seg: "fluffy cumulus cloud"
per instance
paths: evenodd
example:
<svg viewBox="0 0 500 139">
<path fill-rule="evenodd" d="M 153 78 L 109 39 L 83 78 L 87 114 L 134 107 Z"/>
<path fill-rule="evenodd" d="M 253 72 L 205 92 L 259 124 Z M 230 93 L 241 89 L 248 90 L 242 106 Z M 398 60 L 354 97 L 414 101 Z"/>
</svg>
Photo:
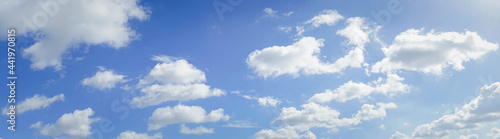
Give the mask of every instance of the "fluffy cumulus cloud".
<svg viewBox="0 0 500 139">
<path fill-rule="evenodd" d="M 35 94 L 33 97 L 25 99 L 25 100 L 16 105 L 16 114 L 21 114 L 28 111 L 36 110 L 45 108 L 49 106 L 53 103 L 59 101 L 63 101 L 66 99 L 65 98 L 64 94 L 62 94 L 56 95 L 50 98 L 47 97 L 43 95 Z M 7 108 L 4 108 L 2 111 L 3 114 L 7 114 L 8 113 Z"/>
<path fill-rule="evenodd" d="M 456 108 L 454 113 L 442 116 L 438 119 L 431 122 L 431 123 L 420 125 L 413 131 L 412 137 L 417 138 L 436 138 L 449 137 L 450 134 L 455 133 L 462 131 L 471 130 L 476 129 L 488 124 L 498 122 L 500 118 L 500 104 L 497 102 L 500 102 L 500 82 L 496 82 L 488 86 L 481 87 L 480 95 L 466 104 L 460 108 Z"/>
<path fill-rule="evenodd" d="M 500 129 L 495 127 L 493 127 L 489 133 L 486 135 L 489 136 L 493 139 L 500 139 Z"/>
<path fill-rule="evenodd" d="M 161 133 L 160 132 L 156 133 L 155 134 L 151 136 L 145 133 L 137 133 L 133 131 L 124 131 L 126 132 L 122 132 L 117 138 L 118 139 L 162 139 L 163 137 Z"/>
<path fill-rule="evenodd" d="M 166 56 L 157 56 L 152 59 L 161 62 L 156 65 L 144 79 L 141 79 L 138 85 L 141 89 L 142 95 L 133 98 L 131 103 L 140 108 L 159 104 L 168 101 L 186 101 L 224 95 L 225 93 L 222 89 L 213 88 L 203 83 L 206 82 L 205 73 L 183 59 L 174 58 Z"/>
<path fill-rule="evenodd" d="M 268 97 L 270 96 L 266 97 L 258 98 L 259 105 L 266 106 L 271 106 L 276 107 L 279 103 L 280 105 L 281 101 L 272 97 Z"/>
<path fill-rule="evenodd" d="M 257 75 L 265 78 L 270 77 L 276 77 L 282 75 L 291 75 L 297 78 L 300 74 L 311 75 L 316 74 L 335 73 L 340 72 L 348 67 L 360 68 L 364 63 L 364 45 L 370 41 L 370 34 L 377 31 L 367 26 L 364 18 L 356 17 L 347 19 L 346 28 L 338 31 L 337 34 L 346 37 L 348 40 L 348 44 L 356 46 L 353 49 L 348 51 L 346 55 L 338 59 L 333 63 L 322 61 L 320 58 L 320 48 L 324 46 L 324 39 L 317 39 L 313 37 L 304 37 L 294 44 L 286 46 L 274 46 L 265 48 L 261 50 L 255 50 L 254 52 L 250 53 L 246 61 L 247 64 Z M 316 17 L 307 22 L 313 23 L 332 24 L 335 22 L 319 22 L 317 18 L 327 16 L 325 15 Z M 304 31 L 304 27 L 296 27 L 303 31 Z M 329 11 L 333 13 L 337 11 Z"/>
<path fill-rule="evenodd" d="M 395 37 L 393 44 L 382 49 L 385 55 L 385 58 L 373 65 L 371 71 L 376 73 L 383 72 L 389 72 L 399 70 L 409 70 L 440 75 L 444 68 L 451 66 L 456 70 L 464 70 L 463 63 L 471 60 L 475 60 L 481 57 L 487 53 L 498 49 L 498 44 L 491 43 L 483 39 L 475 32 L 467 31 L 463 33 L 455 32 L 443 32 L 437 33 L 433 31 L 423 35 L 423 29 L 418 30 L 414 29 L 409 29 Z"/>
<path fill-rule="evenodd" d="M 362 99 L 368 96 L 373 93 L 382 94 L 392 96 L 398 93 L 407 93 L 410 89 L 409 85 L 401 83 L 405 79 L 395 74 L 387 74 L 387 78 L 385 80 L 381 78 L 377 80 L 373 81 L 368 84 L 349 81 L 343 84 L 338 88 L 334 90 L 326 90 L 325 92 L 316 94 L 312 96 L 309 100 L 309 102 L 325 103 L 334 100 L 338 102 L 345 102 L 349 100 L 356 99 Z"/>
<path fill-rule="evenodd" d="M 202 126 L 198 126 L 198 127 L 192 129 L 188 127 L 183 124 L 181 126 L 180 133 L 185 134 L 207 134 L 214 133 L 214 129 L 212 128 L 207 128 Z"/>
<path fill-rule="evenodd" d="M 201 107 L 197 106 L 187 106 L 180 104 L 173 107 L 162 107 L 155 110 L 152 115 L 149 119 L 148 126 L 148 130 L 157 130 L 161 128 L 171 124 L 182 123 L 197 123 L 216 122 L 222 120 L 228 120 L 229 116 L 224 114 L 224 109 L 220 108 L 216 110 L 212 110 L 209 114 Z"/>
<path fill-rule="evenodd" d="M 313 134 L 308 131 L 312 128 L 326 128 L 334 132 L 338 131 L 338 127 L 347 127 L 357 125 L 364 121 L 365 121 L 377 118 L 382 118 L 386 116 L 386 109 L 394 109 L 398 107 L 393 103 L 376 103 L 377 106 L 369 104 L 364 104 L 360 110 L 350 118 L 339 118 L 340 114 L 341 113 L 327 106 L 323 106 L 315 103 L 309 103 L 302 105 L 303 110 L 299 110 L 294 107 L 282 108 L 280 115 L 272 123 L 280 123 L 285 125 L 286 127 L 275 130 L 276 131 L 267 129 L 260 131 L 253 136 L 265 138 L 279 137 L 284 138 L 298 138 L 302 136 L 312 137 Z M 299 135 L 299 133 L 304 133 L 303 135 Z"/>
<path fill-rule="evenodd" d="M 103 45 L 118 49 L 125 46 L 133 40 L 138 38 L 139 34 L 134 31 L 129 25 L 129 20 L 138 20 L 142 21 L 149 18 L 149 10 L 138 4 L 140 0 L 127 0 L 123 1 L 109 0 L 90 1 L 84 0 L 50 0 L 35 2 L 24 0 L 10 0 L 5 1 L 10 6 L 0 9 L 0 18 L 5 19 L 9 19 L 9 17 L 20 17 L 3 21 L 0 26 L 2 28 L 18 27 L 18 33 L 23 34 L 30 32 L 37 34 L 35 43 L 22 51 L 23 56 L 31 61 L 31 69 L 40 70 L 50 67 L 54 67 L 57 71 L 63 68 L 62 61 L 62 57 L 69 53 L 70 49 L 78 47 L 80 44 L 93 45 Z"/>
<path fill-rule="evenodd" d="M 115 72 L 111 70 L 107 70 L 101 67 L 100 70 L 94 76 L 85 78 L 81 81 L 82 85 L 99 89 L 100 90 L 108 90 L 113 88 L 117 85 L 115 84 L 126 82 L 125 75 L 116 74 Z"/>
<path fill-rule="evenodd" d="M 86 138 L 87 136 L 92 134 L 90 125 L 100 120 L 99 118 L 90 118 L 95 112 L 90 108 L 82 110 L 76 110 L 72 113 L 67 113 L 62 115 L 54 124 L 50 124 L 42 125 L 43 123 L 41 121 L 34 124 L 29 127 L 39 129 L 39 133 L 42 135 L 51 136 L 55 138 L 61 137 L 80 138 Z"/>
</svg>

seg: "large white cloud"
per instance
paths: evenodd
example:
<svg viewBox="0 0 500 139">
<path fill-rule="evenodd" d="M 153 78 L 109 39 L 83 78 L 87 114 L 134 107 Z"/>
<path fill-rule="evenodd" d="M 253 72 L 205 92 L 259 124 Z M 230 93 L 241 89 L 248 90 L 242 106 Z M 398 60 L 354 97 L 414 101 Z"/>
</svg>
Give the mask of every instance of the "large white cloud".
<svg viewBox="0 0 500 139">
<path fill-rule="evenodd" d="M 291 75 L 297 78 L 300 74 L 311 75 L 316 74 L 335 73 L 340 72 L 348 67 L 360 68 L 364 63 L 364 45 L 370 41 L 370 34 L 377 31 L 367 26 L 364 18 L 356 17 L 347 19 L 346 25 L 347 24 L 346 28 L 338 31 L 337 34 L 348 38 L 348 44 L 356 46 L 354 48 L 348 51 L 346 55 L 338 59 L 333 63 L 323 61 L 319 58 L 320 54 L 320 48 L 324 46 L 324 39 L 317 39 L 313 37 L 304 37 L 294 44 L 287 46 L 274 46 L 265 48 L 261 50 L 255 50 L 254 52 L 250 53 L 246 61 L 247 64 L 257 75 L 265 78 L 270 77 L 276 77 L 282 75 Z"/>
<path fill-rule="evenodd" d="M 198 126 L 198 127 L 192 129 L 188 127 L 183 124 L 181 126 L 180 133 L 185 134 L 210 134 L 215 132 L 213 128 L 207 128 L 202 126 Z"/>
<path fill-rule="evenodd" d="M 155 110 L 152 115 L 149 119 L 148 126 L 148 130 L 157 130 L 161 128 L 171 124 L 182 123 L 197 123 L 216 122 L 222 120 L 228 120 L 229 116 L 224 114 L 224 109 L 220 108 L 216 110 L 212 110 L 208 115 L 205 110 L 201 107 L 197 106 L 187 106 L 180 104 L 173 107 L 162 107 Z"/>
<path fill-rule="evenodd" d="M 25 100 L 19 103 L 16 107 L 16 114 L 21 114 L 28 111 L 36 110 L 45 108 L 49 106 L 53 103 L 57 101 L 63 101 L 66 99 L 65 98 L 64 94 L 62 94 L 56 95 L 50 98 L 47 97 L 43 95 L 35 94 L 33 97 L 25 99 Z M 4 115 L 8 113 L 7 108 L 3 108 L 2 111 L 2 112 Z"/>
<path fill-rule="evenodd" d="M 310 136 L 309 130 L 312 128 L 326 128 L 332 131 L 337 132 L 339 127 L 347 127 L 357 125 L 364 121 L 365 121 L 377 118 L 382 118 L 386 116 L 386 109 L 393 109 L 397 108 L 397 105 L 393 103 L 377 103 L 375 107 L 375 105 L 368 104 L 364 104 L 358 112 L 349 118 L 339 118 L 340 114 L 341 113 L 327 106 L 323 106 L 315 103 L 308 103 L 302 105 L 303 110 L 299 110 L 294 107 L 282 108 L 280 115 L 272 123 L 278 123 L 286 126 L 275 131 L 267 129 L 258 132 L 254 136 L 265 138 L 269 138 L 272 136 L 282 137 L 280 136 L 283 135 L 289 134 L 299 138 L 301 136 L 297 133 L 305 133 L 304 135 Z M 283 137 L 286 138 L 294 138 L 294 137 Z"/>
<path fill-rule="evenodd" d="M 465 33 L 453 32 L 444 32 L 436 33 L 433 31 L 423 35 L 423 29 L 418 30 L 414 29 L 409 29 L 395 37 L 393 44 L 387 47 L 382 48 L 385 55 L 385 58 L 373 65 L 371 71 L 376 73 L 396 71 L 402 69 L 434 74 L 438 75 L 442 74 L 442 70 L 447 67 L 452 66 L 456 70 L 460 70 L 464 69 L 462 63 L 472 60 L 475 60 L 481 57 L 488 52 L 494 51 L 498 49 L 498 44 L 491 43 L 483 39 L 475 32 L 466 31 Z"/>
<path fill-rule="evenodd" d="M 163 137 L 161 133 L 160 132 L 156 133 L 155 134 L 151 136 L 146 133 L 137 133 L 133 131 L 124 131 L 126 132 L 122 132 L 117 138 L 118 139 L 162 139 Z"/>
<path fill-rule="evenodd" d="M 10 20 L 4 20 L 0 23 L 0 27 L 5 29 L 13 27 L 17 28 L 18 34 L 26 34 L 26 32 L 35 32 L 37 37 L 35 38 L 36 43 L 22 51 L 23 56 L 31 60 L 31 69 L 41 70 L 47 67 L 53 67 L 57 70 L 62 70 L 62 57 L 69 54 L 70 48 L 74 48 L 81 44 L 90 45 L 105 45 L 117 49 L 125 46 L 133 40 L 138 38 L 139 34 L 134 31 L 129 25 L 129 21 L 135 19 L 142 21 L 149 18 L 149 10 L 138 4 L 140 0 L 126 0 L 122 1 L 110 0 L 100 0 L 96 1 L 80 0 L 48 0 L 35 2 L 27 0 L 3 0 L 6 6 L 0 10 L 0 18 Z M 4 36 L 3 33 L 0 37 Z"/>
<path fill-rule="evenodd" d="M 111 70 L 107 70 L 101 67 L 100 70 L 94 76 L 85 78 L 81 81 L 82 85 L 96 88 L 100 90 L 108 90 L 114 88 L 118 83 L 122 83 L 128 81 L 125 79 L 123 79 L 127 76 L 118 74 Z"/>
<path fill-rule="evenodd" d="M 75 138 L 84 138 L 92 134 L 90 125 L 100 120 L 100 118 L 90 118 L 90 116 L 94 115 L 94 111 L 90 108 L 82 110 L 76 110 L 72 113 L 66 113 L 61 116 L 54 124 L 50 124 L 42 125 L 43 123 L 41 121 L 34 124 L 29 127 L 31 128 L 35 128 L 39 129 L 39 133 L 42 135 L 51 136 L 56 138 L 59 137 L 65 137 L 67 136 Z"/>
<path fill-rule="evenodd" d="M 325 92 L 316 94 L 312 96 L 309 100 L 309 102 L 313 102 L 322 103 L 330 102 L 331 100 L 335 100 L 338 102 L 345 102 L 349 100 L 356 99 L 362 99 L 369 95 L 373 93 L 377 93 L 392 96 L 398 93 L 405 93 L 409 92 L 410 87 L 406 84 L 400 83 L 405 79 L 395 74 L 387 74 L 387 78 L 384 80 L 380 78 L 368 84 L 349 81 L 345 83 L 338 88 L 334 90 L 326 90 Z"/>
<path fill-rule="evenodd" d="M 141 79 L 138 85 L 141 89 L 142 95 L 133 98 L 131 102 L 133 104 L 140 108 L 160 104 L 167 101 L 186 101 L 224 95 L 224 91 L 216 88 L 212 89 L 207 85 L 203 83 L 206 82 L 205 73 L 192 65 L 185 60 L 166 56 L 155 56 L 153 60 L 161 62 L 156 65 L 144 79 Z"/>
<path fill-rule="evenodd" d="M 412 137 L 417 138 L 439 138 L 448 137 L 450 134 L 455 133 L 462 131 L 477 129 L 486 125 L 500 121 L 500 109 L 498 109 L 500 106 L 500 82 L 496 82 L 488 86 L 481 87 L 480 95 L 466 104 L 460 108 L 456 108 L 454 113 L 442 116 L 438 119 L 431 122 L 431 123 L 420 125 L 413 131 Z"/>
</svg>

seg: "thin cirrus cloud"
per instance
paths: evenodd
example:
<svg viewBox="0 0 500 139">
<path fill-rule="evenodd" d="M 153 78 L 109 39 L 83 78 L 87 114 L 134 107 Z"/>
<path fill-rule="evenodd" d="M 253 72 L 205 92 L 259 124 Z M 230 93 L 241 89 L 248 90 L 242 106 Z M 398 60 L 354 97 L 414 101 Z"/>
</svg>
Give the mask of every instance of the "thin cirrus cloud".
<svg viewBox="0 0 500 139">
<path fill-rule="evenodd" d="M 117 138 L 118 139 L 162 139 L 163 137 L 161 133 L 160 132 L 156 133 L 153 135 L 149 135 L 146 133 L 137 133 L 133 131 L 128 131 L 130 130 L 126 131 L 121 133 L 120 134 Z"/>
<path fill-rule="evenodd" d="M 54 97 L 49 98 L 42 94 L 35 94 L 33 97 L 25 99 L 25 100 L 19 103 L 16 107 L 16 114 L 21 114 L 30 111 L 37 110 L 45 108 L 49 106 L 53 103 L 59 101 L 63 101 L 66 99 L 65 98 L 64 94 L 61 94 L 53 96 Z M 2 112 L 4 115 L 8 113 L 8 109 L 3 107 Z"/>
<path fill-rule="evenodd" d="M 47 124 L 43 125 L 43 122 L 40 121 L 36 123 L 31 125 L 30 128 L 38 129 L 41 135 L 50 136 L 55 138 L 62 137 L 66 137 L 68 136 L 72 138 L 86 138 L 87 136 L 92 134 L 91 129 L 91 124 L 95 123 L 101 119 L 99 118 L 91 118 L 95 112 L 90 108 L 82 110 L 76 110 L 72 113 L 66 113 L 61 116 L 54 124 Z"/>
<path fill-rule="evenodd" d="M 203 83 L 206 82 L 205 73 L 192 65 L 185 60 L 166 56 L 155 56 L 153 60 L 160 62 L 151 70 L 147 76 L 139 81 L 138 85 L 141 89 L 142 95 L 132 98 L 131 103 L 140 108 L 156 105 L 169 101 L 185 101 L 225 95 L 224 90 L 213 88 Z"/>
<path fill-rule="evenodd" d="M 70 53 L 71 48 L 76 48 L 79 44 L 90 45 L 102 45 L 111 47 L 117 49 L 124 47 L 133 40 L 138 39 L 140 35 L 129 26 L 129 21 L 134 20 L 144 21 L 148 19 L 151 12 L 146 8 L 140 5 L 138 0 L 117 1 L 111 0 L 90 1 L 84 0 L 55 0 L 35 2 L 23 0 L 12 2 L 5 8 L 0 9 L 0 18 L 5 19 L 12 19 L 0 22 L 0 27 L 5 28 L 22 25 L 17 32 L 27 35 L 29 31 L 34 34 L 44 34 L 34 44 L 23 50 L 23 56 L 31 61 L 31 68 L 34 70 L 42 70 L 48 67 L 54 67 L 55 70 L 62 70 L 64 66 L 62 63 L 66 53 Z M 11 17 L 23 17 L 21 18 L 9 18 Z"/>
<path fill-rule="evenodd" d="M 371 72 L 377 73 L 384 72 L 391 72 L 401 70 L 408 70 L 421 72 L 429 74 L 441 75 L 444 68 L 451 66 L 456 70 L 460 71 L 460 70 L 464 69 L 462 63 L 480 58 L 487 53 L 498 49 L 498 45 L 487 41 L 483 39 L 475 32 L 466 31 L 465 33 L 453 32 L 442 32 L 436 33 L 432 31 L 426 34 L 422 34 L 424 30 L 409 29 L 395 37 L 393 44 L 387 47 L 382 48 L 385 55 L 383 59 L 372 66 Z"/>
<path fill-rule="evenodd" d="M 99 89 L 100 90 L 108 90 L 114 88 L 115 88 L 116 84 L 121 83 L 127 82 L 128 80 L 124 78 L 126 77 L 125 75 L 121 75 L 116 73 L 112 70 L 108 70 L 103 67 L 99 67 L 100 71 L 99 71 L 93 75 L 95 76 L 85 78 L 81 81 L 82 85 Z"/>
<path fill-rule="evenodd" d="M 435 120 L 430 123 L 420 125 L 416 127 L 411 136 L 411 137 L 416 138 L 446 138 L 450 136 L 450 134 L 455 133 L 462 131 L 476 129 L 490 124 L 496 122 L 500 121 L 500 109 L 498 109 L 498 102 L 500 102 L 500 82 L 497 82 L 490 85 L 486 85 L 481 88 L 479 96 L 478 96 L 460 108 L 457 108 L 454 113 L 445 115 Z M 394 138 L 399 137 L 410 137 L 409 135 L 401 134 L 403 133 L 396 132 L 393 136 Z"/>
<path fill-rule="evenodd" d="M 180 123 L 198 123 L 215 122 L 223 120 L 226 121 L 230 118 L 229 116 L 224 114 L 224 109 L 220 108 L 216 110 L 212 110 L 208 115 L 207 112 L 202 107 L 198 106 L 188 106 L 180 104 L 173 107 L 168 106 L 166 107 L 157 108 L 153 113 L 151 117 L 149 117 L 148 124 L 148 131 L 153 130 L 157 130 L 168 125 Z"/>
</svg>

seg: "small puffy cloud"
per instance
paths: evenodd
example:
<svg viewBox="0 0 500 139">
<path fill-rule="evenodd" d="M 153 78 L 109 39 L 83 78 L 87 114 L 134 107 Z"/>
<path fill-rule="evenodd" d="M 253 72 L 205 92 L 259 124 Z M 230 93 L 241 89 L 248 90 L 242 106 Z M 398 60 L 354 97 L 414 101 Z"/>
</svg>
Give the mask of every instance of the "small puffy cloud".
<svg viewBox="0 0 500 139">
<path fill-rule="evenodd" d="M 257 139 L 314 139 L 318 138 L 310 131 L 307 131 L 300 135 L 297 132 L 297 131 L 288 127 L 284 127 L 286 128 L 282 128 L 275 130 L 277 131 L 271 130 L 262 130 L 253 135 Z"/>
<path fill-rule="evenodd" d="M 361 120 L 368 120 L 378 118 L 382 118 L 386 116 L 386 109 L 396 109 L 397 107 L 397 105 L 393 103 L 377 103 L 378 108 L 376 108 L 376 106 L 369 104 L 364 104 L 354 117 Z"/>
<path fill-rule="evenodd" d="M 308 24 L 312 25 L 312 27 L 316 28 L 322 25 L 326 25 L 330 26 L 335 25 L 335 23 L 345 18 L 341 15 L 335 10 L 323 10 L 320 14 L 305 22 L 304 24 L 308 25 Z"/>
<path fill-rule="evenodd" d="M 385 130 L 386 128 L 384 124 L 383 124 L 378 127 L 382 130 Z"/>
<path fill-rule="evenodd" d="M 117 138 L 118 139 L 162 139 L 163 137 L 161 133 L 160 132 L 156 133 L 155 134 L 151 136 L 146 133 L 137 133 L 133 131 L 124 131 L 126 132 L 122 132 Z"/>
<path fill-rule="evenodd" d="M 215 88 L 211 89 L 211 87 L 205 84 L 206 80 L 205 73 L 183 59 L 176 58 L 165 56 L 156 56 L 152 59 L 159 62 L 150 72 L 145 78 L 140 80 L 138 85 L 141 90 L 142 95 L 133 98 L 131 102 L 133 104 L 140 108 L 156 105 L 169 101 L 185 101 L 205 98 L 224 95 L 226 94 L 223 90 Z"/>
<path fill-rule="evenodd" d="M 500 139 L 500 129 L 495 127 L 493 127 L 489 133 L 486 135 L 489 136 L 493 139 Z"/>
<path fill-rule="evenodd" d="M 393 134 L 390 139 L 411 139 L 408 135 L 398 132 L 400 131 L 395 131 L 397 132 Z"/>
<path fill-rule="evenodd" d="M 113 88 L 119 83 L 123 83 L 127 81 L 126 79 L 123 79 L 127 76 L 114 73 L 115 72 L 111 70 L 107 70 L 101 67 L 100 70 L 94 76 L 85 78 L 81 81 L 82 85 L 99 89 L 100 90 L 108 90 Z"/>
<path fill-rule="evenodd" d="M 277 15 L 277 11 L 276 11 L 271 8 L 266 8 L 263 10 L 266 14 L 266 16 L 275 17 L 279 16 Z"/>
<path fill-rule="evenodd" d="M 462 63 L 472 60 L 475 60 L 487 53 L 498 49 L 498 44 L 491 43 L 483 39 L 475 32 L 466 31 L 465 33 L 453 32 L 444 32 L 436 33 L 432 31 L 426 34 L 422 34 L 423 30 L 409 29 L 395 37 L 393 44 L 387 47 L 382 48 L 385 55 L 383 59 L 372 66 L 371 72 L 377 73 L 382 72 L 390 72 L 400 70 L 409 70 L 438 75 L 442 74 L 442 70 L 447 67 L 452 66 L 456 70 L 460 70 L 464 69 Z"/>
<path fill-rule="evenodd" d="M 476 134 L 471 134 L 469 135 L 463 135 L 459 136 L 459 139 L 479 139 L 478 135 Z"/>
<path fill-rule="evenodd" d="M 152 115 L 149 119 L 148 124 L 148 130 L 157 130 L 161 128 L 171 124 L 182 123 L 197 123 L 216 122 L 222 120 L 228 120 L 229 116 L 224 114 L 224 109 L 220 108 L 216 110 L 212 110 L 208 115 L 205 110 L 201 107 L 197 106 L 187 106 L 180 104 L 173 107 L 166 106 L 168 107 L 162 107 L 155 110 Z"/>
<path fill-rule="evenodd" d="M 100 120 L 99 118 L 90 118 L 95 112 L 90 108 L 82 110 L 76 110 L 72 113 L 66 113 L 61 116 L 54 124 L 50 124 L 42 125 L 42 122 L 38 122 L 30 126 L 30 128 L 35 128 L 39 129 L 39 133 L 42 135 L 51 136 L 55 138 L 62 137 L 84 138 L 92 134 L 90 125 Z"/>
<path fill-rule="evenodd" d="M 373 93 L 377 93 L 392 96 L 398 93 L 404 93 L 409 92 L 410 87 L 406 84 L 400 83 L 405 79 L 395 74 L 387 74 L 387 79 L 384 80 L 380 78 L 368 84 L 362 83 L 358 83 L 351 81 L 346 82 L 338 88 L 334 90 L 326 90 L 325 92 L 316 94 L 312 96 L 309 100 L 309 102 L 313 102 L 322 103 L 330 102 L 331 100 L 335 100 L 338 102 L 345 102 L 349 100 L 356 99 L 362 99 L 369 95 Z"/>
<path fill-rule="evenodd" d="M 283 13 L 283 16 L 289 17 L 290 16 L 295 12 L 293 11 L 291 11 L 287 13 Z"/>
<path fill-rule="evenodd" d="M 267 96 L 269 97 L 265 97 L 259 98 L 257 99 L 259 103 L 259 105 L 266 106 L 271 106 L 276 107 L 276 105 L 281 103 L 281 101 L 280 100 Z"/>
<path fill-rule="evenodd" d="M 77 48 L 80 44 L 91 45 L 103 45 L 118 49 L 124 47 L 133 40 L 137 39 L 140 35 L 130 27 L 129 21 L 134 20 L 144 21 L 148 19 L 150 12 L 144 7 L 139 4 L 139 0 L 129 0 L 125 1 L 105 0 L 94 1 L 80 0 L 52 0 L 35 2 L 24 0 L 14 2 L 10 2 L 8 7 L 0 9 L 0 18 L 5 19 L 12 17 L 20 17 L 9 20 L 4 20 L 0 25 L 1 28 L 10 28 L 15 26 L 19 27 L 17 31 L 18 34 L 28 34 L 27 32 L 34 34 L 42 34 L 43 37 L 37 38 L 34 44 L 22 50 L 23 57 L 28 58 L 31 62 L 31 68 L 35 70 L 42 70 L 48 67 L 54 67 L 57 71 L 63 68 L 62 61 L 66 54 L 68 54 L 72 48 Z"/>
<path fill-rule="evenodd" d="M 19 103 L 16 107 L 16 114 L 21 114 L 28 111 L 36 110 L 45 108 L 49 106 L 53 103 L 57 101 L 63 101 L 66 99 L 65 98 L 64 94 L 62 94 L 56 95 L 50 98 L 48 98 L 42 94 L 43 95 L 35 94 L 33 97 L 25 99 L 25 100 Z M 5 107 L 2 111 L 2 112 L 4 115 L 8 113 L 8 109 L 6 108 Z"/>
<path fill-rule="evenodd" d="M 214 133 L 214 129 L 212 128 L 207 128 L 202 126 L 198 126 L 198 127 L 192 129 L 188 127 L 186 127 L 183 123 L 181 126 L 180 133 L 185 134 L 209 134 Z"/>
<path fill-rule="evenodd" d="M 445 115 L 429 123 L 417 126 L 413 132 L 412 137 L 417 138 L 442 138 L 449 137 L 450 134 L 455 133 L 462 131 L 476 129 L 492 123 L 500 121 L 500 109 L 498 109 L 500 106 L 498 102 L 500 102 L 500 82 L 496 82 L 488 86 L 484 86 L 481 88 L 480 95 L 461 107 L 462 108 L 456 108 L 454 113 Z"/>
</svg>

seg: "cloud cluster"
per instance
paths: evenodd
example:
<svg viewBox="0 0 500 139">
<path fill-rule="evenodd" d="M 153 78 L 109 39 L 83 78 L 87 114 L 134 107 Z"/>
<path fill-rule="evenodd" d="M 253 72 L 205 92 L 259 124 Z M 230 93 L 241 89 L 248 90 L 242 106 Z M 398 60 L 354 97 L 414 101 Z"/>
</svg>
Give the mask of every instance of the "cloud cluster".
<svg viewBox="0 0 500 139">
<path fill-rule="evenodd" d="M 157 130 L 161 128 L 171 124 L 182 123 L 197 123 L 216 122 L 222 120 L 228 120 L 229 116 L 224 114 L 224 109 L 220 108 L 216 110 L 212 110 L 208 115 L 205 110 L 201 107 L 197 106 L 187 106 L 180 104 L 173 107 L 163 107 L 156 109 L 153 113 L 151 117 L 149 117 L 148 124 L 148 130 Z"/>
<path fill-rule="evenodd" d="M 23 57 L 28 58 L 31 62 L 31 68 L 35 70 L 41 70 L 50 67 L 54 67 L 57 71 L 63 68 L 62 61 L 63 57 L 68 54 L 71 48 L 77 48 L 80 44 L 93 45 L 103 45 L 118 49 L 124 47 L 133 40 L 138 38 L 140 35 L 129 26 L 129 21 L 136 19 L 140 21 L 147 20 L 149 17 L 150 11 L 138 4 L 140 0 L 127 0 L 123 1 L 107 0 L 92 1 L 82 0 L 50 0 L 35 2 L 24 0 L 17 1 L 5 1 L 10 6 L 0 9 L 0 18 L 11 20 L 6 20 L 0 23 L 0 28 L 9 28 L 19 26 L 18 33 L 23 34 L 30 32 L 38 36 L 35 43 L 22 51 Z M 20 17 L 18 18 L 9 18 L 11 17 Z"/>
<path fill-rule="evenodd" d="M 186 101 L 224 95 L 224 91 L 216 88 L 212 89 L 207 85 L 203 83 L 206 82 L 205 73 L 183 59 L 178 59 L 166 56 L 157 56 L 152 59 L 161 62 L 155 65 L 154 67 L 144 79 L 141 79 L 138 85 L 141 89 L 142 95 L 132 99 L 131 103 L 136 105 L 137 107 L 142 108 L 149 106 L 156 105 L 168 101 Z"/>
<path fill-rule="evenodd" d="M 442 116 L 438 119 L 426 124 L 420 125 L 413 131 L 412 137 L 419 138 L 439 138 L 448 137 L 450 134 L 458 132 L 467 130 L 476 129 L 486 125 L 500 121 L 500 109 L 498 109 L 500 106 L 500 88 L 500 82 L 496 82 L 488 86 L 481 87 L 480 95 L 475 98 L 468 103 L 464 105 L 460 108 L 456 108 L 454 113 Z"/>
</svg>

